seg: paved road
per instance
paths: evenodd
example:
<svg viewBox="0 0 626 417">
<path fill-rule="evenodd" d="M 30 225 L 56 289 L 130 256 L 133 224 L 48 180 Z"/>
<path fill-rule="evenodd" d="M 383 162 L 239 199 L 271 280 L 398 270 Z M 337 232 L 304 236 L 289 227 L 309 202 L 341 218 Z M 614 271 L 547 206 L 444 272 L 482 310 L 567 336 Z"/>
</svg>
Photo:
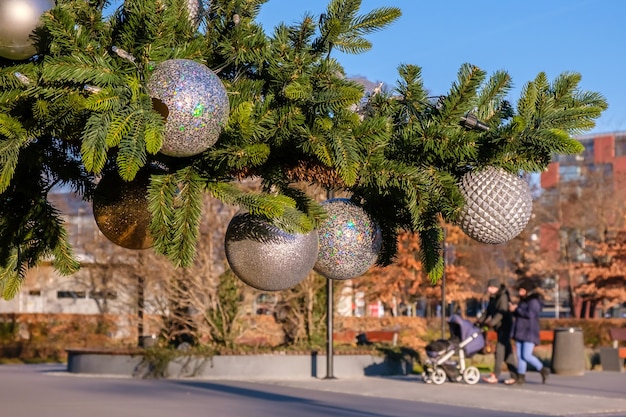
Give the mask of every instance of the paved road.
<svg viewBox="0 0 626 417">
<path fill-rule="evenodd" d="M 63 365 L 20 365 L 16 366 L 0 366 L 0 417 L 125 417 L 174 417 L 313 417 L 322 416 L 345 417 L 412 417 L 420 416 L 439 417 L 519 417 L 559 415 L 572 417 L 595 416 L 626 417 L 626 373 L 589 373 L 582 377 L 565 377 L 553 376 L 545 387 L 532 379 L 523 389 L 483 384 L 472 386 L 450 383 L 439 386 L 423 384 L 418 377 L 371 378 L 325 380 L 311 379 L 291 381 L 257 381 L 253 382 L 206 380 L 143 380 L 100 376 L 67 374 Z"/>
</svg>

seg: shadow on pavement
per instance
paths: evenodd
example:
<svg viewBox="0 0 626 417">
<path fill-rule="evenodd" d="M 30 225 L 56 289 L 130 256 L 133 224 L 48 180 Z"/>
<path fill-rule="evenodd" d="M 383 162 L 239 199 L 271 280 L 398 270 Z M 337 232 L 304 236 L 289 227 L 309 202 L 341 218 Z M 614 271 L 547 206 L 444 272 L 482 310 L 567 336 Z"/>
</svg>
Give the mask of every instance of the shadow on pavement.
<svg viewBox="0 0 626 417">
<path fill-rule="evenodd" d="M 327 410 L 328 415 L 339 414 L 343 416 L 352 414 L 356 416 L 383 417 L 394 417 L 389 414 L 384 414 L 354 409 L 354 404 L 358 404 L 358 396 L 355 395 L 355 400 L 351 407 L 341 407 L 313 399 L 297 396 L 250 388 L 240 386 L 247 383 L 236 382 L 237 386 L 224 383 L 218 383 L 202 381 L 174 380 L 168 380 L 169 383 L 189 388 L 208 390 L 216 392 L 220 392 L 234 396 L 244 397 L 248 399 L 254 399 L 273 402 L 288 403 L 293 403 L 295 407 L 300 410 L 307 407 Z M 268 388 L 275 391 L 277 387 L 273 386 Z"/>
</svg>

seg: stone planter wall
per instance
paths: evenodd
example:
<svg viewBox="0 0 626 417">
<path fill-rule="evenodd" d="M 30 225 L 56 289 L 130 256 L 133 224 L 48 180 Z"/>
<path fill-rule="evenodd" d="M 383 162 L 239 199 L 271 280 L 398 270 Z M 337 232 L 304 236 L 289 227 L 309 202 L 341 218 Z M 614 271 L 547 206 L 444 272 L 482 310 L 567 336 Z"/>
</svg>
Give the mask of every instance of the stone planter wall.
<svg viewBox="0 0 626 417">
<path fill-rule="evenodd" d="M 319 355 L 314 352 L 308 355 L 286 355 L 276 354 L 254 355 L 228 355 L 203 358 L 193 357 L 180 357 L 170 362 L 167 368 L 167 376 L 175 378 L 205 378 L 247 380 L 276 380 L 318 378 L 325 378 L 327 364 L 325 355 Z M 150 376 L 150 365 L 144 360 L 141 352 L 118 352 L 83 349 L 70 349 L 68 353 L 67 372 L 76 373 L 118 375 L 145 377 Z M 382 356 L 368 355 L 334 355 L 333 360 L 333 375 L 338 378 L 350 378 L 380 375 L 397 375 L 410 373 L 412 369 L 412 362 L 390 359 Z"/>
</svg>

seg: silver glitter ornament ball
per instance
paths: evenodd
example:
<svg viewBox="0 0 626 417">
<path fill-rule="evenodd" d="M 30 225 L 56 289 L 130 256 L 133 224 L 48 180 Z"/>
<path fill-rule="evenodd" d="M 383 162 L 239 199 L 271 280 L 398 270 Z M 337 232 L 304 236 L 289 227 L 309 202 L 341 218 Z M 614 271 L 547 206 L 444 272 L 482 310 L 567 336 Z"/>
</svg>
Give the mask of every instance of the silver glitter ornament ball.
<svg viewBox="0 0 626 417">
<path fill-rule="evenodd" d="M 292 288 L 304 279 L 312 269 L 317 259 L 318 245 L 318 235 L 316 231 L 305 234 L 291 234 L 284 231 L 261 218 L 247 213 L 239 213 L 233 217 L 228 226 L 225 237 L 225 250 L 227 259 L 231 269 L 240 280 L 252 287 L 266 291 L 278 291 Z"/>
<path fill-rule="evenodd" d="M 104 175 L 96 187 L 93 200 L 93 212 L 96 223 L 102 233 L 112 242 L 119 246 L 129 249 L 143 249 L 150 248 L 153 244 L 153 239 L 150 230 L 151 214 L 148 207 L 147 192 L 151 173 L 147 171 L 140 171 L 132 182 L 127 182 L 121 179 L 117 172 L 110 172 Z"/>
<path fill-rule="evenodd" d="M 39 26 L 41 15 L 56 6 L 54 0 L 0 0 L 0 56 L 12 60 L 24 60 L 29 58 L 38 53 L 31 37 L 34 30 Z"/>
<path fill-rule="evenodd" d="M 179 59 L 165 61 L 156 66 L 147 84 L 148 91 L 153 100 L 153 106 L 166 120 L 164 141 L 160 152 L 166 155 L 177 157 L 186 157 L 201 153 L 216 143 L 223 127 L 227 121 L 229 112 L 229 103 L 226 90 L 220 79 L 208 67 L 191 60 Z"/>
<path fill-rule="evenodd" d="M 361 207 L 347 199 L 336 198 L 328 200 L 322 203 L 327 213 L 327 217 L 318 228 L 319 244 L 319 250 L 318 259 L 313 269 L 328 278 L 339 280 L 351 279 L 359 276 L 366 272 L 376 261 L 381 250 L 382 240 L 381 231 L 379 227 Z"/>
<path fill-rule="evenodd" d="M 525 180 L 500 168 L 489 167 L 485 170 L 468 172 L 463 176 L 459 185 L 465 201 L 459 220 L 459 226 L 470 237 L 480 242 L 490 244 L 498 244 L 506 242 L 519 235 L 526 226 L 532 213 L 532 198 L 529 186 Z"/>
</svg>

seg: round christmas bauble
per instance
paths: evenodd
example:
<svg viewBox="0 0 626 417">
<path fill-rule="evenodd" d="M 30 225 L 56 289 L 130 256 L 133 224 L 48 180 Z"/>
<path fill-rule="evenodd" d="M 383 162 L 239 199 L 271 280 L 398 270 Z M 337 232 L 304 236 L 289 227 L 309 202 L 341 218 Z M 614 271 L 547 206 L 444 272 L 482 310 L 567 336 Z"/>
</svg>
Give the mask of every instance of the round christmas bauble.
<svg viewBox="0 0 626 417">
<path fill-rule="evenodd" d="M 468 236 L 482 243 L 495 244 L 503 243 L 517 236 L 526 227 L 532 212 L 532 198 L 529 186 L 525 180 L 500 168 L 489 167 L 485 170 L 468 172 L 462 178 L 459 186 L 465 199 L 465 203 L 459 219 L 459 226 Z"/>
<path fill-rule="evenodd" d="M 116 171 L 105 174 L 96 187 L 93 200 L 93 211 L 95 220 L 101 232 L 111 241 L 117 245 L 129 249 L 145 249 L 152 246 L 153 240 L 150 230 L 151 215 L 148 208 L 147 191 L 151 172 L 146 171 L 138 173 L 133 181 L 129 182 L 123 181 Z"/>
<path fill-rule="evenodd" d="M 208 67 L 194 61 L 185 59 L 174 59 L 165 61 L 157 65 L 147 84 L 148 91 L 153 100 L 154 107 L 166 120 L 164 141 L 160 152 L 166 155 L 178 157 L 183 157 L 195 155 L 204 151 L 216 143 L 223 127 L 227 120 L 229 111 L 229 103 L 226 90 L 220 79 Z"/>
<path fill-rule="evenodd" d="M 31 38 L 32 32 L 36 29 L 40 22 L 41 15 L 55 6 L 54 0 L 0 0 L 0 56 L 12 60 L 25 60 L 38 53 Z"/>
<path fill-rule="evenodd" d="M 318 259 L 313 269 L 328 278 L 339 280 L 351 279 L 359 276 L 366 272 L 377 260 L 382 244 L 381 231 L 379 227 L 361 207 L 347 199 L 336 198 L 321 203 L 327 212 L 327 219 L 318 227 L 319 245 Z"/>
<path fill-rule="evenodd" d="M 233 217 L 228 226 L 225 237 L 225 250 L 227 259 L 231 269 L 237 277 L 247 284 L 255 288 L 266 291 L 278 291 L 287 289 L 296 285 L 304 279 L 312 269 L 317 259 L 318 243 L 318 236 L 316 230 L 306 234 L 291 234 L 284 231 L 261 218 L 247 213 L 239 213 Z"/>
</svg>

